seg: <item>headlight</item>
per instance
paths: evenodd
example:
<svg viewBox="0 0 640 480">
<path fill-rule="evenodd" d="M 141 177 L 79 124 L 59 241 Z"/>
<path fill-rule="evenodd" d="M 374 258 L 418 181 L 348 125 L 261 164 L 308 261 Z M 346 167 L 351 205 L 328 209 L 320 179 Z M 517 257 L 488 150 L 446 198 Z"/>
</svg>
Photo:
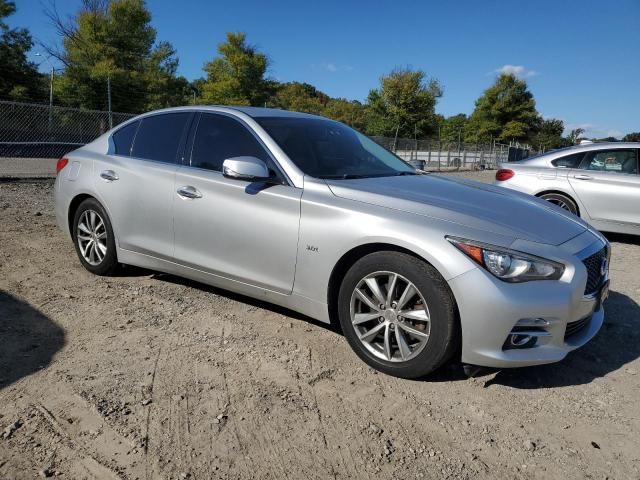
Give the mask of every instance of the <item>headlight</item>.
<svg viewBox="0 0 640 480">
<path fill-rule="evenodd" d="M 454 237 L 446 237 L 448 241 L 474 261 L 501 280 L 515 283 L 536 280 L 558 280 L 564 272 L 564 265 L 555 262 L 531 255 L 503 248 Z"/>
</svg>

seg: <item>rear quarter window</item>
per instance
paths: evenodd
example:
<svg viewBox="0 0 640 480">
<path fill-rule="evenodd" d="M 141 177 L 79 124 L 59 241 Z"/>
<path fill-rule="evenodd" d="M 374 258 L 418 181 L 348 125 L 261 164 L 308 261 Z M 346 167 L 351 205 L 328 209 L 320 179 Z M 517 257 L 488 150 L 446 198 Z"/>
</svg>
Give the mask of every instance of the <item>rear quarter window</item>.
<svg viewBox="0 0 640 480">
<path fill-rule="evenodd" d="M 167 163 L 175 163 L 178 151 L 182 138 L 192 114 L 189 112 L 172 113 L 153 115 L 142 119 L 134 140 L 131 156 L 137 158 L 152 160 Z"/>
<path fill-rule="evenodd" d="M 117 155 L 130 156 L 133 141 L 140 122 L 136 121 L 129 124 L 119 129 L 111 136 L 114 144 L 114 153 Z"/>
<path fill-rule="evenodd" d="M 557 158 L 551 162 L 555 167 L 572 168 L 578 168 L 584 156 L 584 152 L 576 153 Z"/>
</svg>

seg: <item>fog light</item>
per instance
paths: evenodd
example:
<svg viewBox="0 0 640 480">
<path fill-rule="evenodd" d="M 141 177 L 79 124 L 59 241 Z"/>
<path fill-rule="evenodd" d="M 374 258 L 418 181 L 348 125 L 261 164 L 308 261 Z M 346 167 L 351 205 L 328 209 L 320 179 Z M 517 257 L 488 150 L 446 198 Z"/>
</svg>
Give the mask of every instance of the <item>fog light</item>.
<svg viewBox="0 0 640 480">
<path fill-rule="evenodd" d="M 517 334 L 510 334 L 507 338 L 506 345 L 507 343 L 507 348 L 513 348 L 511 349 L 520 348 L 530 348 L 534 346 L 537 342 L 537 337 L 532 335 L 516 333 Z"/>
<path fill-rule="evenodd" d="M 542 318 L 523 318 L 518 321 L 505 340 L 503 347 L 504 350 L 515 349 L 522 349 L 531 348 L 537 346 L 539 338 L 552 336 L 547 329 L 552 324 L 549 320 Z"/>
</svg>

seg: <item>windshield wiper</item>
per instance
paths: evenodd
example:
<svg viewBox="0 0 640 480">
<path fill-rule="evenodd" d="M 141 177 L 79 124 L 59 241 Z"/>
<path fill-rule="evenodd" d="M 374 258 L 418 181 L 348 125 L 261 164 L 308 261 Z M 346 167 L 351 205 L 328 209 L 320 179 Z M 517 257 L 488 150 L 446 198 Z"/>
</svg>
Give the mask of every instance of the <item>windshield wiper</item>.
<svg viewBox="0 0 640 480">
<path fill-rule="evenodd" d="M 357 179 L 366 178 L 372 175 L 356 174 L 344 174 L 342 175 L 324 175 L 319 177 L 319 178 L 324 179 Z"/>
</svg>

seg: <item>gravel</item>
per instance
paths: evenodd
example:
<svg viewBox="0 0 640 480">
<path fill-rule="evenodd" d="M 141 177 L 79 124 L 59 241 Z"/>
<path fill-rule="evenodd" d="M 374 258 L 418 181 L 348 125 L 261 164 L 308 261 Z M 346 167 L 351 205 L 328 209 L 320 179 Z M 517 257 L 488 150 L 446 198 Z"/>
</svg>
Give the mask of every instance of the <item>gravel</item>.
<svg viewBox="0 0 640 480">
<path fill-rule="evenodd" d="M 0 182 L 0 478 L 23 479 L 52 475 L 64 478 L 227 478 L 546 478 L 640 478 L 638 395 L 640 372 L 640 243 L 637 238 L 613 236 L 611 291 L 605 325 L 593 342 L 554 365 L 481 374 L 469 380 L 455 361 L 424 381 L 407 381 L 379 374 L 360 362 L 337 331 L 292 312 L 183 279 L 130 267 L 117 277 L 94 277 L 80 266 L 70 241 L 54 225 L 51 181 Z M 492 173 L 480 172 L 463 176 L 488 180 Z"/>
</svg>

